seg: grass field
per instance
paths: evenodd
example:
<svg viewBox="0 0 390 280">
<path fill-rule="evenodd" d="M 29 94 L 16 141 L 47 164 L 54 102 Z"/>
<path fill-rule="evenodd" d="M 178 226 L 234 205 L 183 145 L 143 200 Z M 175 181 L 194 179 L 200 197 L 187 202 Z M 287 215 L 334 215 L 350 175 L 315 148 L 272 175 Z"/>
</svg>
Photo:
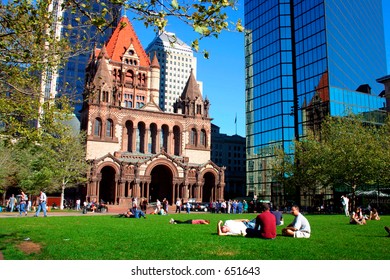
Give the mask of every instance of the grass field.
<svg viewBox="0 0 390 280">
<path fill-rule="evenodd" d="M 349 225 L 348 218 L 341 215 L 306 215 L 311 224 L 312 234 L 311 239 L 297 239 L 281 236 L 282 227 L 278 227 L 278 237 L 273 240 L 250 239 L 239 236 L 217 236 L 216 225 L 219 219 L 223 220 L 237 218 L 253 218 L 255 214 L 232 215 L 222 214 L 201 214 L 177 214 L 165 216 L 148 215 L 147 219 L 130 219 L 107 215 L 95 215 L 38 218 L 24 217 L 0 219 L 0 250 L 6 260 L 231 260 L 235 259 L 242 260 L 390 260 L 389 239 L 384 229 L 384 225 L 390 225 L 390 216 L 383 216 L 380 221 L 368 221 L 366 226 Z M 210 225 L 168 224 L 171 217 L 182 220 L 200 218 L 212 220 Z M 284 214 L 285 223 L 290 223 L 294 217 L 289 214 Z"/>
</svg>

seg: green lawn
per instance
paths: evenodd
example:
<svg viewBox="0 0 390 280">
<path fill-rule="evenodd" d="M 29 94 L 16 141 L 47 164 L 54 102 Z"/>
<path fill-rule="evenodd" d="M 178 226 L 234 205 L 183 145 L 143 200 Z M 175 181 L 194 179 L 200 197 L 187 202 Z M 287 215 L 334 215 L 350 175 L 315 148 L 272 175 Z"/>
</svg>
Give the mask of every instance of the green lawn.
<svg viewBox="0 0 390 280">
<path fill-rule="evenodd" d="M 348 218 L 341 215 L 306 215 L 312 226 L 312 235 L 310 239 L 297 239 L 280 236 L 282 227 L 278 227 L 278 237 L 274 240 L 250 239 L 239 236 L 217 236 L 216 231 L 216 225 L 219 219 L 246 218 L 254 218 L 254 214 L 233 215 L 221 214 L 205 214 L 181 214 L 164 216 L 148 215 L 148 219 L 131 219 L 97 215 L 38 218 L 28 217 L 6 218 L 0 218 L 0 250 L 6 260 L 132 260 L 230 260 L 234 259 L 245 260 L 360 260 L 390 260 L 390 254 L 389 245 L 390 239 L 384 229 L 384 225 L 390 225 L 390 216 L 383 216 L 380 221 L 368 221 L 366 226 L 348 225 Z M 171 217 L 182 220 L 200 218 L 211 220 L 211 225 L 194 225 L 180 224 L 172 225 L 167 222 Z M 41 249 L 38 253 L 27 253 L 18 248 L 23 244 L 27 247 L 33 245 Z M 285 214 L 284 218 L 287 223 L 291 222 L 293 218 L 290 214 Z M 23 240 L 30 238 L 28 242 Z"/>
</svg>

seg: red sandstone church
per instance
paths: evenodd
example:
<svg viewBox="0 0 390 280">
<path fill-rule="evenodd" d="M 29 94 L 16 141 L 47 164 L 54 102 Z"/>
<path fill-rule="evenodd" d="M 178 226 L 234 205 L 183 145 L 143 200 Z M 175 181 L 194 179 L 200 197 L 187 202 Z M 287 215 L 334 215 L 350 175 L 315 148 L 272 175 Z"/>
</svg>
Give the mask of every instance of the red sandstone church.
<svg viewBox="0 0 390 280">
<path fill-rule="evenodd" d="M 156 56 L 151 60 L 143 48 L 128 18 L 123 17 L 110 39 L 101 49 L 95 49 L 86 69 L 86 81 L 84 95 L 84 104 L 81 115 L 81 128 L 87 132 L 87 157 L 92 166 L 87 185 L 87 199 L 108 202 L 121 205 L 128 205 L 133 197 L 146 199 L 150 202 L 166 198 L 172 204 L 180 197 L 184 201 L 191 199 L 198 202 L 224 199 L 224 168 L 216 165 L 210 159 L 211 135 L 211 119 L 209 115 L 209 101 L 203 99 L 196 80 L 192 72 L 180 98 L 177 102 L 175 113 L 165 113 L 157 106 L 160 81 L 160 67 Z"/>
</svg>

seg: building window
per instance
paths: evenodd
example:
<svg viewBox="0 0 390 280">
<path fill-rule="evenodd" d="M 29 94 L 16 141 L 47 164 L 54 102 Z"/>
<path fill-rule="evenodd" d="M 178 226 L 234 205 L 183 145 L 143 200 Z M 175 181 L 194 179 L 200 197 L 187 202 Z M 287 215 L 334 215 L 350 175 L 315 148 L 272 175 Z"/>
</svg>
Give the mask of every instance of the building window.
<svg viewBox="0 0 390 280">
<path fill-rule="evenodd" d="M 198 145 L 197 144 L 197 132 L 195 128 L 192 128 L 190 138 L 190 144 L 194 146 Z"/>
<path fill-rule="evenodd" d="M 109 100 L 109 95 L 108 91 L 103 91 L 102 97 L 102 101 L 104 102 L 108 102 Z"/>
<path fill-rule="evenodd" d="M 205 147 L 206 145 L 206 131 L 202 129 L 200 135 L 200 144 Z"/>
<path fill-rule="evenodd" d="M 113 121 L 109 119 L 108 121 L 107 119 L 106 128 L 106 137 L 108 137 L 112 138 L 113 136 Z"/>
<path fill-rule="evenodd" d="M 95 119 L 94 132 L 94 136 L 96 136 L 100 137 L 101 135 L 102 123 L 101 119 L 97 118 Z"/>
</svg>

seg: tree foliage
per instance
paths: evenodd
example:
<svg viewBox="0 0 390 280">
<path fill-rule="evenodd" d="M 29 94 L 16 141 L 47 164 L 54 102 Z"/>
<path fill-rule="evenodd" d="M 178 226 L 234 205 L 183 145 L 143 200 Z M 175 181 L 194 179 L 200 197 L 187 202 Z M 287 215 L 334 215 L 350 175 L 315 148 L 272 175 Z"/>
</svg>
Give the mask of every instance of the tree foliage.
<svg viewBox="0 0 390 280">
<path fill-rule="evenodd" d="M 158 0 L 135 0 L 131 1 L 125 0 L 108 0 L 107 4 L 100 1 L 90 0 L 83 1 L 75 0 L 65 0 L 63 4 L 64 9 L 70 9 L 75 14 L 81 14 L 84 20 L 80 17 L 75 18 L 80 22 L 87 24 L 91 24 L 99 28 L 99 30 L 104 31 L 113 22 L 107 21 L 107 17 L 110 12 L 110 6 L 115 5 L 119 5 L 136 16 L 132 19 L 143 22 L 146 27 L 151 27 L 158 31 L 164 30 L 170 19 L 174 18 L 179 19 L 182 23 L 191 27 L 198 35 L 192 40 L 191 45 L 194 50 L 199 51 L 199 40 L 206 37 L 218 37 L 221 32 L 234 30 L 240 32 L 244 30 L 241 19 L 230 21 L 228 16 L 228 12 L 234 12 L 237 8 L 237 0 L 201 0 L 197 1 L 175 0 L 168 1 Z M 91 7 L 97 4 L 102 6 L 98 12 Z M 202 54 L 208 59 L 208 53 L 205 49 Z M 109 16 L 108 18 L 113 18 L 113 16 Z"/>
<path fill-rule="evenodd" d="M 329 186 L 338 186 L 343 185 L 349 187 L 353 192 L 359 187 L 377 185 L 388 186 L 390 178 L 390 143 L 389 139 L 390 131 L 390 122 L 389 120 L 382 126 L 373 125 L 365 122 L 358 116 L 351 115 L 344 118 L 329 118 L 324 121 L 319 137 L 311 133 L 300 141 L 294 143 L 294 157 L 286 155 L 280 150 L 277 156 L 274 167 L 276 176 L 281 179 L 284 184 L 296 186 L 301 185 L 310 189 Z"/>
<path fill-rule="evenodd" d="M 5 190 L 10 184 L 17 185 L 30 193 L 40 189 L 53 190 L 62 189 L 84 181 L 86 168 L 85 155 L 82 136 L 73 136 L 67 127 L 61 124 L 68 119 L 72 110 L 69 99 L 44 96 L 46 83 L 52 73 L 56 73 L 67 61 L 70 57 L 90 51 L 88 47 L 94 38 L 89 37 L 89 30 L 93 27 L 97 29 L 96 36 L 110 27 L 119 15 L 112 13 L 112 6 L 120 6 L 136 15 L 135 20 L 143 21 L 146 27 L 152 26 L 157 30 L 163 30 L 171 18 L 177 18 L 185 24 L 190 25 L 197 34 L 191 44 L 194 50 L 199 51 L 199 40 L 206 37 L 217 37 L 224 30 L 244 31 L 240 20 L 230 24 L 226 12 L 235 8 L 236 0 L 165 1 L 159 0 L 137 0 L 133 1 L 117 0 L 100 1 L 96 0 L 65 0 L 61 1 L 47 0 L 10 0 L 0 2 L 0 133 L 5 144 L 0 145 L 0 156 L 2 160 L 0 175 L 0 191 Z M 58 16 L 56 8 L 57 3 L 63 4 L 60 8 L 73 14 L 73 21 Z M 65 19 L 70 24 L 62 25 L 61 37 L 56 27 Z M 203 55 L 208 56 L 206 50 Z M 67 89 L 60 89 L 63 93 Z"/>
</svg>

